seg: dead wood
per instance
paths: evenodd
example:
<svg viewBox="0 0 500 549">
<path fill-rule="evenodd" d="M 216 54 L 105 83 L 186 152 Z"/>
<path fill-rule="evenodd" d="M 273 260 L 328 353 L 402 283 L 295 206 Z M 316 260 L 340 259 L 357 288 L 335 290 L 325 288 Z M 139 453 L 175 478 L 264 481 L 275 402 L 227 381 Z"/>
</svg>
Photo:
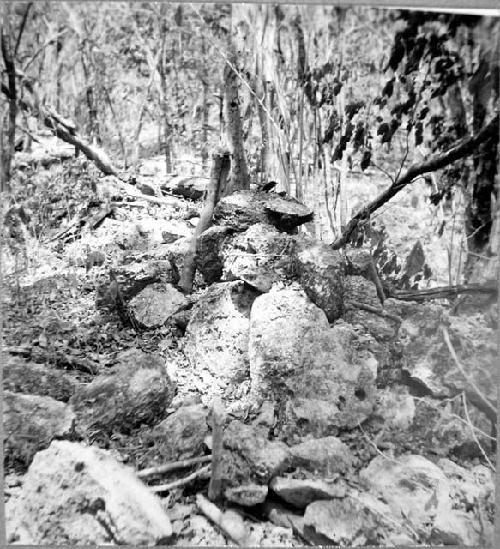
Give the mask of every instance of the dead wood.
<svg viewBox="0 0 500 549">
<path fill-rule="evenodd" d="M 168 484 L 158 485 L 149 487 L 154 492 L 164 492 L 172 490 L 186 485 L 195 480 L 199 478 L 208 478 L 209 473 L 210 469 L 210 465 L 201 468 L 186 477 L 172 482 Z"/>
<path fill-rule="evenodd" d="M 348 307 L 360 309 L 365 311 L 370 312 L 384 318 L 387 318 L 395 322 L 399 327 L 402 323 L 402 319 L 398 316 L 372 306 L 355 301 L 349 301 Z"/>
<path fill-rule="evenodd" d="M 420 302 L 433 299 L 443 299 L 455 297 L 460 294 L 486 294 L 496 296 L 498 292 L 498 288 L 496 282 L 490 282 L 483 284 L 457 285 L 431 288 L 430 289 L 401 291 L 386 289 L 386 293 L 393 298 L 404 301 L 413 301 Z"/>
<path fill-rule="evenodd" d="M 137 472 L 136 474 L 139 478 L 144 479 L 152 477 L 185 468 L 198 464 L 208 462 L 212 460 L 212 456 L 210 455 L 176 461 L 164 464 L 159 466 L 147 468 Z"/>
</svg>

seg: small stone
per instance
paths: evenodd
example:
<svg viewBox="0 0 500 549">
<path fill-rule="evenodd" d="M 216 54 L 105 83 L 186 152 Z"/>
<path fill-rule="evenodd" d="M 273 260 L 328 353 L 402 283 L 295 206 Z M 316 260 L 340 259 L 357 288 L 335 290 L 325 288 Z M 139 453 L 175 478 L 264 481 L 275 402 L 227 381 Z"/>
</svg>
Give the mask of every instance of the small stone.
<svg viewBox="0 0 500 549">
<path fill-rule="evenodd" d="M 271 480 L 269 487 L 281 498 L 288 503 L 298 508 L 304 508 L 314 501 L 345 497 L 346 493 L 346 488 L 345 484 L 339 482 L 333 483 L 327 482 L 321 479 L 297 479 L 285 477 L 276 477 Z"/>
<path fill-rule="evenodd" d="M 351 468 L 353 461 L 353 456 L 348 446 L 337 437 L 330 436 L 317 439 L 311 439 L 290 448 L 292 459 L 292 466 L 302 467 L 309 471 L 320 471 L 329 476 L 334 473 L 345 473 Z"/>
</svg>

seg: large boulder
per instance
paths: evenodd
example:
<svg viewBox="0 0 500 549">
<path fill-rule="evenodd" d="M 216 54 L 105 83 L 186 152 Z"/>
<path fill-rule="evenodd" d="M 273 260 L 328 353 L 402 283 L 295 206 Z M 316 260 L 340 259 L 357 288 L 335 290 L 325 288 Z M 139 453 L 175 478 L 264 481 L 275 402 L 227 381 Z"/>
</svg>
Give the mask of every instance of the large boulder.
<svg viewBox="0 0 500 549">
<path fill-rule="evenodd" d="M 248 357 L 248 339 L 250 307 L 257 294 L 246 287 L 242 281 L 221 283 L 208 288 L 193 307 L 184 342 L 183 350 L 191 365 L 191 385 L 198 389 L 208 404 L 215 395 L 220 395 L 227 401 L 239 401 L 248 389 L 249 364 Z"/>
<path fill-rule="evenodd" d="M 352 428 L 367 418 L 373 409 L 375 397 L 375 385 L 377 362 L 349 324 L 339 322 L 330 329 L 325 313 L 311 302 L 300 288 L 294 286 L 283 289 L 275 288 L 255 300 L 251 310 L 249 352 L 252 401 L 257 405 L 266 400 L 273 400 L 282 403 L 278 415 L 278 427 L 280 431 L 293 439 L 309 434 L 319 437 L 336 433 L 339 429 Z M 282 394 L 288 394 L 286 402 L 282 402 Z"/>
<path fill-rule="evenodd" d="M 223 225 L 237 232 L 242 232 L 252 225 L 260 222 L 271 224 L 281 231 L 291 232 L 298 226 L 311 220 L 313 216 L 312 210 L 294 199 L 262 192 L 240 191 L 222 198 L 218 203 L 214 211 L 214 222 L 218 225 Z"/>
<path fill-rule="evenodd" d="M 168 544 L 172 534 L 171 524 L 158 498 L 149 491 L 130 470 L 117 462 L 105 452 L 99 449 L 65 441 L 56 441 L 47 449 L 37 454 L 25 478 L 20 496 L 8 504 L 6 526 L 8 542 L 28 545 L 149 545 Z"/>
<path fill-rule="evenodd" d="M 343 280 L 345 272 L 345 262 L 340 252 L 332 250 L 330 246 L 307 239 L 302 239 L 297 242 L 295 250 L 295 267 L 298 279 L 310 300 L 324 311 L 330 324 L 341 317 L 344 311 L 343 297 L 344 295 Z"/>
<path fill-rule="evenodd" d="M 314 305 L 300 288 L 294 287 L 280 289 L 277 285 L 268 293 L 260 296 L 254 301 L 251 312 L 249 353 L 251 367 L 250 371 L 252 392 L 255 399 L 260 402 L 268 398 L 278 401 L 282 390 L 288 386 L 302 369 L 302 350 L 305 338 L 328 328 L 328 322 L 323 311 Z"/>
<path fill-rule="evenodd" d="M 6 466 L 24 469 L 29 465 L 37 452 L 48 447 L 52 440 L 71 434 L 74 426 L 75 415 L 67 405 L 48 396 L 28 395 L 18 394 L 7 391 L 3 391 L 3 405 L 4 461 Z"/>
<path fill-rule="evenodd" d="M 146 287 L 130 301 L 129 310 L 136 322 L 141 326 L 150 329 L 164 325 L 175 313 L 187 306 L 187 300 L 183 294 L 176 289 L 170 284 L 153 284 Z"/>
<path fill-rule="evenodd" d="M 108 435 L 117 432 L 127 434 L 143 424 L 152 424 L 164 418 L 177 388 L 167 374 L 164 361 L 158 354 L 148 354 L 136 349 L 132 349 L 123 353 L 118 357 L 119 363 L 104 374 L 98 375 L 90 384 L 79 387 L 70 402 L 77 416 L 77 430 L 86 432 L 88 436 L 96 432 L 102 432 Z"/>
</svg>

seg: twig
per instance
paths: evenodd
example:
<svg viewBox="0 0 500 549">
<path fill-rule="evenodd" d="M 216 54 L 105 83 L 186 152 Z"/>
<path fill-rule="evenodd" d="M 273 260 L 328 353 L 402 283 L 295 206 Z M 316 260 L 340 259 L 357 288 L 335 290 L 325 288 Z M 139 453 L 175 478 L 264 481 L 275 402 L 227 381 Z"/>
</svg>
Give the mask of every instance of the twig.
<svg viewBox="0 0 500 549">
<path fill-rule="evenodd" d="M 168 484 L 152 486 L 148 487 L 154 492 L 164 492 L 169 491 L 176 488 L 184 486 L 195 480 L 199 478 L 207 478 L 210 471 L 210 465 L 201 468 L 184 478 L 172 482 Z"/>
<path fill-rule="evenodd" d="M 135 475 L 142 479 L 162 474 L 180 469 L 186 468 L 196 464 L 205 463 L 209 462 L 212 458 L 210 454 L 206 456 L 197 457 L 168 463 L 163 465 L 148 468 L 137 472 Z"/>
<path fill-rule="evenodd" d="M 490 435 L 484 432 L 483 430 L 472 424 L 469 425 L 467 421 L 462 418 L 457 414 L 446 410 L 446 415 L 457 420 L 465 425 L 469 426 L 477 432 L 483 437 L 493 441 L 497 440 Z M 438 411 L 443 412 L 439 405 L 430 400 L 421 397 L 413 396 L 413 399 L 417 401 L 422 402 L 427 405 Z M 445 401 L 449 401 L 451 399 L 444 399 Z"/>
<path fill-rule="evenodd" d="M 493 423 L 496 421 L 497 411 L 495 408 L 483 393 L 472 378 L 466 372 L 459 360 L 450 339 L 448 330 L 445 326 L 441 326 L 444 339 L 457 368 L 472 388 L 482 403 L 484 408 L 483 411 Z"/>
<path fill-rule="evenodd" d="M 340 249 L 347 243 L 360 222 L 367 218 L 407 186 L 409 185 L 419 176 L 429 172 L 434 172 L 449 165 L 458 160 L 466 157 L 473 153 L 479 145 L 487 141 L 493 136 L 498 135 L 499 122 L 499 118 L 496 114 L 493 119 L 476 134 L 461 141 L 444 153 L 436 154 L 432 156 L 423 162 L 411 165 L 408 169 L 385 190 L 372 201 L 353 216 L 342 233 L 330 246 L 334 249 Z"/>
<path fill-rule="evenodd" d="M 462 400 L 464 408 L 464 412 L 467 420 L 467 423 L 470 428 L 472 437 L 479 448 L 481 453 L 491 469 L 495 472 L 495 468 L 489 459 L 485 451 L 481 445 L 474 431 L 474 425 L 473 425 L 468 412 L 467 401 L 466 397 L 464 392 L 462 392 Z"/>
<path fill-rule="evenodd" d="M 352 307 L 364 310 L 375 314 L 381 317 L 387 318 L 396 322 L 400 326 L 403 320 L 398 316 L 387 312 L 382 309 L 379 309 L 375 307 L 355 301 L 349 300 L 348 305 L 350 304 Z"/>
<path fill-rule="evenodd" d="M 442 299 L 451 297 L 455 297 L 459 294 L 478 294 L 476 293 L 494 295 L 498 293 L 498 289 L 495 282 L 489 282 L 484 284 L 474 284 L 437 287 L 421 290 L 414 290 L 402 291 L 388 290 L 389 297 L 391 297 L 399 300 L 412 301 L 423 301 L 427 299 Z"/>
</svg>

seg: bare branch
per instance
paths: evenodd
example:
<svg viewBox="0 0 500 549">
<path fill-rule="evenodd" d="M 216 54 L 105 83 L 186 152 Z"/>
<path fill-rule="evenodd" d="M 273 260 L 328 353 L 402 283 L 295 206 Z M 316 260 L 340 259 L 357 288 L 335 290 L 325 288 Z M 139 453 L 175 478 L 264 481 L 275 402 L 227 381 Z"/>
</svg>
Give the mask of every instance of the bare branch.
<svg viewBox="0 0 500 549">
<path fill-rule="evenodd" d="M 474 151 L 478 146 L 486 141 L 490 138 L 498 135 L 499 127 L 499 117 L 497 115 L 476 135 L 468 138 L 459 143 L 444 153 L 433 155 L 428 160 L 418 164 L 414 164 L 389 187 L 370 203 L 359 211 L 349 222 L 342 233 L 331 245 L 333 249 L 340 249 L 348 243 L 349 239 L 361 221 L 369 218 L 371 214 L 377 210 L 418 177 L 425 173 L 432 172 L 445 167 L 459 159 L 466 157 Z"/>
</svg>

